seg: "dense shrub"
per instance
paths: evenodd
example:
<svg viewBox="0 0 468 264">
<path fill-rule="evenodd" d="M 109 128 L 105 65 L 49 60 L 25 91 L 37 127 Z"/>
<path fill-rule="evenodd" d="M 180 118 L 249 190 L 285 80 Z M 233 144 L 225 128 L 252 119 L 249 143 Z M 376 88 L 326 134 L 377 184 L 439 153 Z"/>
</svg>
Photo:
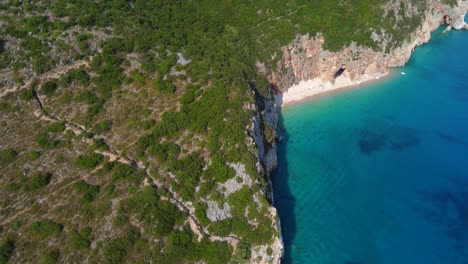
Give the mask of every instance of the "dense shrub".
<svg viewBox="0 0 468 264">
<path fill-rule="evenodd" d="M 30 100 L 35 98 L 35 92 L 31 89 L 25 89 L 20 92 L 20 98 L 24 100 Z"/>
<path fill-rule="evenodd" d="M 60 224 L 50 220 L 41 220 L 33 223 L 29 226 L 28 231 L 31 235 L 35 237 L 44 239 L 49 237 L 51 236 L 55 236 L 61 233 L 63 226 Z"/>
<path fill-rule="evenodd" d="M 40 152 L 35 150 L 30 150 L 32 151 L 29 151 L 28 155 L 30 160 L 33 161 L 37 160 L 40 156 L 41 154 Z"/>
<path fill-rule="evenodd" d="M 38 172 L 31 176 L 29 187 L 30 190 L 37 190 L 42 188 L 48 185 L 50 182 L 52 174 L 51 173 L 43 172 Z"/>
<path fill-rule="evenodd" d="M 108 147 L 104 141 L 103 139 L 94 139 L 93 142 L 92 146 L 90 147 L 90 151 L 101 150 L 107 150 L 108 148 Z"/>
<path fill-rule="evenodd" d="M 251 245 L 243 241 L 240 242 L 239 242 L 234 253 L 233 260 L 234 263 L 248 263 L 251 257 Z"/>
<path fill-rule="evenodd" d="M 81 202 L 85 204 L 92 202 L 96 197 L 99 193 L 100 189 L 98 185 L 93 185 L 89 184 L 83 180 L 79 180 L 75 185 L 75 189 L 78 193 L 82 195 L 82 197 Z"/>
<path fill-rule="evenodd" d="M 76 160 L 77 164 L 81 167 L 87 169 L 93 169 L 103 160 L 103 156 L 97 153 L 91 153 L 93 154 L 85 155 L 80 155 Z"/>
<path fill-rule="evenodd" d="M 175 92 L 176 88 L 170 81 L 164 80 L 160 78 L 158 79 L 157 79 L 154 85 L 157 90 L 167 93 L 171 93 Z"/>
<path fill-rule="evenodd" d="M 51 250 L 46 253 L 46 254 L 41 257 L 41 264 L 53 264 L 58 263 L 60 256 L 60 254 L 58 250 Z"/>
<path fill-rule="evenodd" d="M 152 187 L 149 186 L 142 189 L 142 191 L 136 193 L 129 199 L 127 210 L 136 213 L 139 220 L 151 227 L 152 233 L 158 236 L 164 236 L 170 234 L 173 228 L 176 223 L 181 223 L 183 219 L 182 213 L 172 204 L 167 201 L 160 200 L 157 195 L 156 190 Z"/>
<path fill-rule="evenodd" d="M 197 246 L 193 253 L 194 257 L 201 260 L 206 261 L 207 264 L 226 263 L 230 262 L 232 252 L 230 246 L 225 242 L 208 242 L 207 240 L 203 240 L 201 243 L 197 244 Z"/>
<path fill-rule="evenodd" d="M 101 133 L 111 130 L 112 126 L 112 121 L 110 120 L 104 120 L 96 124 L 96 126 L 94 128 L 94 132 L 98 134 Z"/>
<path fill-rule="evenodd" d="M 79 92 L 76 97 L 76 100 L 80 102 L 86 102 L 86 103 L 91 105 L 94 104 L 102 104 L 102 100 L 93 92 L 90 90 L 85 90 L 80 92 Z"/>
<path fill-rule="evenodd" d="M 81 250 L 87 249 L 91 246 L 92 230 L 92 229 L 88 227 L 83 229 L 79 233 L 76 229 L 72 229 L 70 233 L 70 241 L 73 248 Z"/>
<path fill-rule="evenodd" d="M 11 239 L 8 239 L 0 241 L 0 263 L 2 264 L 6 264 L 10 258 L 15 248 L 15 242 Z"/>
<path fill-rule="evenodd" d="M 7 149 L 5 150 L 0 150 L 0 166 L 4 166 L 7 165 L 15 160 L 18 154 L 15 150 L 11 149 Z"/>
<path fill-rule="evenodd" d="M 109 241 L 109 243 L 105 245 L 104 250 L 104 254 L 106 258 L 108 263 L 117 264 L 124 263 L 126 258 L 129 253 L 133 248 L 136 241 L 140 238 L 140 234 L 137 228 L 133 227 L 126 232 L 125 236 Z"/>
<path fill-rule="evenodd" d="M 60 122 L 55 122 L 48 125 L 44 130 L 45 133 L 59 133 L 64 131 L 66 127 L 65 124 L 66 123 L 62 121 Z"/>
<path fill-rule="evenodd" d="M 126 180 L 136 184 L 140 182 L 143 178 L 143 176 L 131 166 L 126 164 L 119 163 L 115 163 L 113 167 L 113 172 L 111 177 L 113 181 L 115 181 Z"/>
<path fill-rule="evenodd" d="M 230 167 L 225 164 L 220 156 L 216 155 L 214 155 L 211 160 L 211 163 L 209 167 L 204 172 L 204 177 L 209 180 L 213 179 L 217 182 L 223 183 L 229 179 L 233 178 L 235 175 L 235 171 Z"/>
<path fill-rule="evenodd" d="M 144 129 L 149 129 L 155 126 L 156 125 L 156 121 L 152 119 L 148 120 L 146 120 L 142 122 L 141 127 Z"/>
<path fill-rule="evenodd" d="M 195 210 L 195 215 L 198 220 L 203 226 L 207 226 L 210 222 L 210 221 L 206 215 L 206 211 L 205 206 L 198 202 L 197 204 L 196 202 L 194 206 Z"/>
<path fill-rule="evenodd" d="M 58 87 L 56 82 L 54 81 L 48 81 L 43 84 L 42 83 L 41 89 L 43 93 L 47 96 L 52 96 L 55 92 Z"/>
<path fill-rule="evenodd" d="M 148 154 L 157 158 L 158 161 L 163 162 L 161 161 L 173 160 L 177 159 L 178 156 L 180 152 L 180 148 L 177 144 L 171 143 L 166 143 L 160 144 L 155 141 L 154 141 L 150 143 L 150 146 L 148 150 Z"/>
<path fill-rule="evenodd" d="M 40 147 L 48 149 L 51 149 L 57 147 L 60 143 L 60 141 L 58 140 L 51 139 L 49 135 L 47 133 L 43 132 L 41 133 L 39 133 L 36 138 L 36 141 Z"/>
<path fill-rule="evenodd" d="M 75 81 L 84 86 L 88 86 L 90 82 L 90 77 L 88 73 L 84 70 L 76 69 L 68 72 L 66 77 L 67 81 L 67 83 L 71 83 L 71 82 Z"/>
</svg>

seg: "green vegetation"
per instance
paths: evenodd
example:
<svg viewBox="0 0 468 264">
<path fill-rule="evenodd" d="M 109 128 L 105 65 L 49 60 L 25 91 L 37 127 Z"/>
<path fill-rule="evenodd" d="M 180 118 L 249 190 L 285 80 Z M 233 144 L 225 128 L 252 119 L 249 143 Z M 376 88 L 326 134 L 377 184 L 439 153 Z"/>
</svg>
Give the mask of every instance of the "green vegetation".
<svg viewBox="0 0 468 264">
<path fill-rule="evenodd" d="M 457 5 L 457 0 L 442 0 L 443 3 L 448 4 L 453 7 Z"/>
<path fill-rule="evenodd" d="M 113 181 L 127 180 L 133 183 L 140 183 L 143 178 L 141 174 L 133 169 L 130 165 L 119 163 L 117 163 L 113 165 L 113 172 L 111 177 Z"/>
<path fill-rule="evenodd" d="M 139 220 L 141 221 L 151 229 L 151 232 L 159 236 L 165 236 L 170 234 L 176 224 L 181 224 L 183 220 L 183 214 L 174 207 L 173 205 L 166 201 L 160 201 L 155 189 L 151 187 L 145 187 L 142 191 L 135 194 L 129 199 L 128 204 L 124 205 L 125 210 L 137 214 Z"/>
<path fill-rule="evenodd" d="M 72 70 L 68 72 L 66 76 L 64 78 L 65 83 L 68 85 L 69 85 L 74 82 L 78 82 L 80 85 L 84 86 L 88 86 L 90 82 L 90 77 L 88 73 L 84 70 L 76 69 L 77 70 Z"/>
<path fill-rule="evenodd" d="M 30 234 L 34 237 L 42 239 L 45 239 L 51 236 L 56 236 L 60 234 L 63 228 L 64 227 L 60 224 L 50 220 L 43 220 L 32 223 L 29 227 L 28 230 Z"/>
<path fill-rule="evenodd" d="M 46 186 L 50 183 L 51 177 L 52 176 L 51 173 L 42 172 L 38 172 L 31 176 L 29 187 L 30 190 L 38 190 Z"/>
<path fill-rule="evenodd" d="M 65 122 L 54 122 L 56 123 L 52 123 L 47 126 L 44 131 L 46 133 L 59 133 L 64 131 L 66 127 L 65 126 Z"/>
<path fill-rule="evenodd" d="M 213 179 L 217 182 L 223 183 L 227 180 L 233 178 L 235 175 L 235 171 L 224 163 L 222 158 L 216 155 L 212 157 L 212 162 L 211 164 L 204 173 L 205 178 L 209 179 Z"/>
<path fill-rule="evenodd" d="M 30 160 L 33 161 L 37 160 L 40 156 L 41 154 L 40 152 L 35 150 L 30 150 L 32 151 L 29 151 L 28 155 Z"/>
<path fill-rule="evenodd" d="M 6 264 L 10 258 L 15 248 L 15 243 L 14 241 L 10 239 L 5 239 L 7 240 L 1 240 L 0 243 L 0 264 Z"/>
<path fill-rule="evenodd" d="M 43 132 L 39 134 L 38 134 L 36 138 L 36 141 L 39 146 L 46 149 L 50 149 L 58 147 L 61 141 L 53 139 L 47 133 Z"/>
<path fill-rule="evenodd" d="M 94 129 L 94 131 L 98 134 L 105 132 L 110 130 L 112 126 L 112 121 L 110 120 L 105 120 L 98 123 L 97 124 Z"/>
<path fill-rule="evenodd" d="M 88 227 L 83 229 L 79 232 L 75 229 L 71 230 L 70 235 L 70 241 L 73 247 L 74 248 L 80 250 L 84 250 L 89 248 L 91 244 L 92 233 L 92 229 Z"/>
<path fill-rule="evenodd" d="M 0 150 L 0 166 L 4 166 L 9 164 L 10 163 L 14 161 L 18 154 L 15 150 L 11 149 L 6 149 L 8 150 Z"/>
<path fill-rule="evenodd" d="M 160 79 L 158 79 L 155 83 L 155 88 L 162 92 L 171 93 L 175 92 L 176 88 L 172 83 L 166 80 Z"/>
<path fill-rule="evenodd" d="M 99 186 L 89 184 L 82 180 L 79 180 L 75 185 L 75 190 L 81 195 L 82 195 L 81 201 L 84 205 L 85 204 L 92 202 L 96 197 L 99 193 L 100 189 Z"/>
<path fill-rule="evenodd" d="M 21 99 L 26 100 L 30 100 L 35 98 L 35 92 L 31 89 L 25 89 L 21 91 L 20 95 Z"/>
<path fill-rule="evenodd" d="M 76 161 L 79 166 L 86 169 L 93 169 L 103 160 L 103 156 L 97 153 L 91 153 L 93 154 L 85 155 L 80 155 L 77 159 Z"/>
<path fill-rule="evenodd" d="M 60 256 L 60 254 L 58 250 L 51 250 L 41 257 L 41 264 L 53 264 L 58 263 Z"/>
<path fill-rule="evenodd" d="M 271 127 L 267 122 L 263 120 L 263 124 L 262 122 L 263 127 L 262 132 L 263 130 L 264 138 L 268 144 L 270 144 L 275 140 L 276 136 L 276 131 L 273 129 Z"/>
<path fill-rule="evenodd" d="M 136 241 L 140 238 L 140 234 L 137 228 L 132 227 L 125 236 L 115 239 L 111 240 L 104 248 L 104 254 L 106 257 L 108 263 L 123 263 L 125 259 L 129 253 L 133 248 Z"/>
<path fill-rule="evenodd" d="M 236 263 L 245 263 L 249 261 L 251 256 L 251 247 L 248 243 L 242 242 L 241 241 L 237 247 L 236 251 L 233 257 L 233 262 Z M 272 249 L 270 248 L 269 248 L 270 250 Z"/>
<path fill-rule="evenodd" d="M 42 92 L 47 96 L 52 96 L 55 92 L 58 87 L 56 82 L 52 81 L 46 81 L 41 87 Z"/>
</svg>

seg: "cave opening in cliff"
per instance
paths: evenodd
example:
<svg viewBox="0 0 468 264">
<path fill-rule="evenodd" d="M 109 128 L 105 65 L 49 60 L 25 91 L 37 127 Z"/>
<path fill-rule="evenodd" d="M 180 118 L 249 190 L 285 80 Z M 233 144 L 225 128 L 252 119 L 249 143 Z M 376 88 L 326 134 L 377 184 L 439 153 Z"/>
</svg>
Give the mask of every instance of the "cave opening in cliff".
<svg viewBox="0 0 468 264">
<path fill-rule="evenodd" d="M 336 79 L 338 77 L 342 75 L 347 68 L 347 66 L 345 65 L 341 65 L 341 66 L 338 71 L 334 74 L 334 78 Z"/>
</svg>

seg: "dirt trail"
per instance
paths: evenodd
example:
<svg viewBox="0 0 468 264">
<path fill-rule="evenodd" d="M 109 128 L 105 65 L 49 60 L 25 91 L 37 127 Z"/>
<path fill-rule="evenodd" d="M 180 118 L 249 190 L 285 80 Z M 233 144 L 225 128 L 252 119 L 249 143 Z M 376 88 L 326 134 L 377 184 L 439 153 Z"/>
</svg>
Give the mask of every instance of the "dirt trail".
<svg viewBox="0 0 468 264">
<path fill-rule="evenodd" d="M 273 18 L 269 18 L 265 20 L 259 22 L 252 27 L 257 27 L 264 23 L 270 22 L 274 20 L 277 20 L 282 19 L 286 17 L 288 17 L 295 13 L 300 9 L 304 8 L 305 6 L 306 5 L 303 5 L 299 6 L 294 10 L 289 11 L 287 14 L 278 16 Z"/>
</svg>

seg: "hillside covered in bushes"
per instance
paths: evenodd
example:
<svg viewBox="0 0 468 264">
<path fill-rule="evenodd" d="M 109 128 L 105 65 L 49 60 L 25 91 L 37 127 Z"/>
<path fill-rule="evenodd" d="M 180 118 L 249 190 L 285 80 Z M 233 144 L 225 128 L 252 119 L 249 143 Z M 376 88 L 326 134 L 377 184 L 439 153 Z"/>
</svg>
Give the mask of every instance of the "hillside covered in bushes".
<svg viewBox="0 0 468 264">
<path fill-rule="evenodd" d="M 65 0 L 28 1 L 4 0 L 0 3 L 0 191 L 0 262 L 88 263 L 219 263 L 276 262 L 281 254 L 280 241 L 276 212 L 271 204 L 269 183 L 270 170 L 261 157 L 275 145 L 276 125 L 265 116 L 273 103 L 273 95 L 265 76 L 257 70 L 256 62 L 261 62 L 274 67 L 279 49 L 292 41 L 297 35 L 322 33 L 325 38 L 325 47 L 333 52 L 351 43 L 379 49 L 382 45 L 370 35 L 385 31 L 394 46 L 402 45 L 407 35 L 419 26 L 422 17 L 402 15 L 408 7 L 404 1 L 354 0 L 346 1 L 306 0 L 284 1 L 263 1 Z M 390 13 L 384 7 L 390 2 L 399 4 Z M 414 1 L 413 5 L 423 11 L 425 1 Z"/>
</svg>

